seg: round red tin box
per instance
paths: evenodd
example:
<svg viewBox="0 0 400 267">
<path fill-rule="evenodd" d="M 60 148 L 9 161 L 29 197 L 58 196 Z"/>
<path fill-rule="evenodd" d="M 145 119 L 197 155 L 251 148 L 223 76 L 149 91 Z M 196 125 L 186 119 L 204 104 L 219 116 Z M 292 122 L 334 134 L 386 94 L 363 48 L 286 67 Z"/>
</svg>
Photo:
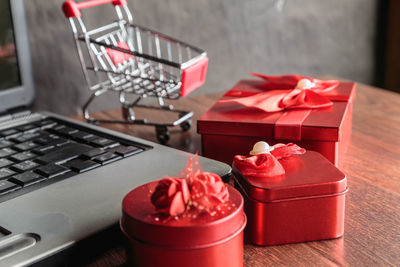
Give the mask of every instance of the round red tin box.
<svg viewBox="0 0 400 267">
<path fill-rule="evenodd" d="M 348 190 L 346 176 L 319 153 L 308 150 L 305 154 L 279 160 L 286 172 L 284 176 L 273 179 L 249 179 L 243 176 L 233 164 L 235 186 L 242 194 L 245 200 L 245 211 L 248 221 L 245 231 L 246 238 L 249 242 L 259 245 L 273 245 L 325 239 L 337 238 L 343 235 L 344 229 L 345 194 Z"/>
<path fill-rule="evenodd" d="M 139 187 L 127 194 L 122 203 L 123 214 L 120 222 L 122 230 L 129 241 L 127 253 L 129 263 L 133 266 L 155 267 L 159 266 L 168 267 L 223 267 L 227 266 L 234 267 L 243 267 L 243 230 L 246 224 L 246 216 L 243 210 L 244 200 L 237 190 L 229 185 L 230 202 L 222 208 L 227 211 L 214 216 L 204 212 L 194 219 L 189 216 L 183 217 L 171 217 L 167 219 L 158 217 L 150 201 L 150 197 L 158 182 L 152 182 Z"/>
</svg>

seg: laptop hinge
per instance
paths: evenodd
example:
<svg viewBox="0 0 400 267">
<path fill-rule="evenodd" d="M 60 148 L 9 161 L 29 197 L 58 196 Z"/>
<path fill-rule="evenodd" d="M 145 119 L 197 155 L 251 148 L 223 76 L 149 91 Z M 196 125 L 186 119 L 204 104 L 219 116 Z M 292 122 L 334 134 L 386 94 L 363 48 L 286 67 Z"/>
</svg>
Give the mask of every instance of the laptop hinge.
<svg viewBox="0 0 400 267">
<path fill-rule="evenodd" d="M 8 121 L 22 118 L 30 115 L 31 113 L 31 111 L 25 108 L 13 108 L 15 109 L 11 109 L 4 113 L 0 114 L 0 123 L 2 123 Z"/>
</svg>

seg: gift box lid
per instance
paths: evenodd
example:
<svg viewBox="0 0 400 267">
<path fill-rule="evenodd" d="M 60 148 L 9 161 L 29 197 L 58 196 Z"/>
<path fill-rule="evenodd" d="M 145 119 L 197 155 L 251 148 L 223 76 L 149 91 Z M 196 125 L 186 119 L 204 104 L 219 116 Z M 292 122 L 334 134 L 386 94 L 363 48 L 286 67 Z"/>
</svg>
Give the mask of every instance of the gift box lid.
<svg viewBox="0 0 400 267">
<path fill-rule="evenodd" d="M 286 172 L 284 176 L 276 177 L 269 179 L 260 179 L 244 177 L 233 164 L 233 172 L 237 181 L 247 194 L 247 195 L 256 200 L 263 202 L 278 201 L 298 198 L 311 197 L 318 197 L 344 193 L 347 189 L 347 180 L 345 175 L 331 163 L 320 154 L 313 151 L 308 151 L 304 154 L 290 157 L 279 161 L 284 168 Z"/>
<path fill-rule="evenodd" d="M 246 223 L 246 217 L 243 210 L 243 199 L 240 193 L 235 189 L 227 184 L 230 200 L 226 204 L 222 204 L 221 209 L 218 213 L 213 215 L 203 212 L 194 217 L 185 215 L 183 216 L 162 218 L 156 211 L 154 206 L 150 203 L 150 197 L 158 182 L 157 181 L 140 186 L 133 190 L 125 196 L 122 205 L 123 212 L 120 224 L 123 231 L 129 236 L 146 243 L 159 246 L 172 247 L 176 249 L 188 249 L 206 247 L 223 242 L 242 231 Z"/>
<path fill-rule="evenodd" d="M 352 102 L 355 94 L 356 83 L 352 82 L 340 82 L 338 86 L 327 95 L 333 103 L 332 107 L 314 109 L 306 116 L 299 129 L 299 125 L 285 124 L 280 125 L 280 132 L 284 132 L 285 138 L 277 138 L 275 130 L 277 121 L 291 112 L 293 116 L 293 111 L 266 112 L 258 109 L 245 107 L 237 103 L 224 103 L 218 102 L 214 105 L 198 119 L 198 125 L 197 130 L 199 134 L 231 135 L 238 136 L 246 136 L 292 140 L 305 140 L 338 141 L 342 139 L 341 127 L 349 108 L 347 104 Z M 263 89 L 268 82 L 261 80 L 240 80 L 230 91 L 238 91 L 254 93 L 265 91 Z M 222 98 L 223 100 L 232 98 L 227 92 Z"/>
</svg>

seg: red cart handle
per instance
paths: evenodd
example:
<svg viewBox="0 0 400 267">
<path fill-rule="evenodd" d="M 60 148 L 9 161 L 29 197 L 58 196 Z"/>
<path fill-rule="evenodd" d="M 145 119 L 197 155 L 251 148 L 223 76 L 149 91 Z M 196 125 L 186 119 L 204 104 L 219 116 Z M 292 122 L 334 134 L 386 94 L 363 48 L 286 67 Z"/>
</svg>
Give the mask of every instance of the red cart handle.
<svg viewBox="0 0 400 267">
<path fill-rule="evenodd" d="M 64 13 L 67 18 L 74 17 L 74 18 L 82 16 L 81 15 L 80 9 L 82 9 L 111 3 L 115 6 L 123 6 L 127 5 L 127 0 L 90 0 L 83 2 L 77 3 L 73 1 L 67 1 L 63 3 L 62 8 Z"/>
</svg>

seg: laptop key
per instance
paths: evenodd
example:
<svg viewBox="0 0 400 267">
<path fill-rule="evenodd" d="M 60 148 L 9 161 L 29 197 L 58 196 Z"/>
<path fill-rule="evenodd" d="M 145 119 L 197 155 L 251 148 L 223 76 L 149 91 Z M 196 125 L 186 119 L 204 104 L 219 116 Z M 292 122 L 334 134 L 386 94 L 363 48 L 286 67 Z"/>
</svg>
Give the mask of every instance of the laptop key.
<svg viewBox="0 0 400 267">
<path fill-rule="evenodd" d="M 31 141 L 29 141 L 27 142 L 21 143 L 14 146 L 17 150 L 22 151 L 30 150 L 38 146 L 37 144 Z"/>
<path fill-rule="evenodd" d="M 72 134 L 77 132 L 79 130 L 63 125 L 59 125 L 55 127 L 51 130 L 57 133 L 58 134 L 62 135 L 66 135 L 68 136 Z"/>
<path fill-rule="evenodd" d="M 34 142 L 39 144 L 41 145 L 45 145 L 54 140 L 54 138 L 52 138 L 51 139 L 50 134 L 46 133 L 42 133 L 41 135 L 33 140 Z"/>
<path fill-rule="evenodd" d="M 77 140 L 84 142 L 88 139 L 94 136 L 93 135 L 93 134 L 86 132 L 82 131 L 78 131 L 76 132 L 72 134 L 71 133 L 71 137 Z"/>
<path fill-rule="evenodd" d="M 9 181 L 24 187 L 46 180 L 46 178 L 36 173 L 29 171 L 30 172 L 26 172 L 16 175 L 7 180 Z"/>
<path fill-rule="evenodd" d="M 16 136 L 17 137 L 12 137 L 11 140 L 16 142 L 21 143 L 28 141 L 37 137 L 41 134 L 37 132 L 29 132 Z"/>
<path fill-rule="evenodd" d="M 10 148 L 2 148 L 4 149 L 0 149 L 0 158 L 3 158 L 11 155 L 16 153 L 17 151 L 14 150 Z"/>
<path fill-rule="evenodd" d="M 70 142 L 69 140 L 62 138 L 56 138 L 52 139 L 49 143 L 46 144 L 51 145 L 58 146 L 62 146 Z"/>
<path fill-rule="evenodd" d="M 42 145 L 44 146 L 37 147 L 32 150 L 32 152 L 33 152 L 37 154 L 43 155 L 47 153 L 53 149 L 54 147 L 54 145 Z"/>
<path fill-rule="evenodd" d="M 2 139 L 1 141 L 0 139 L 0 149 L 10 146 L 14 144 L 15 144 L 15 143 L 11 141 L 6 139 Z"/>
<path fill-rule="evenodd" d="M 33 140 L 34 142 L 39 144 L 42 145 L 50 145 L 57 146 L 65 144 L 69 142 L 70 141 L 66 139 L 54 134 L 49 134 L 45 133 L 47 134 L 43 134 L 39 137 Z"/>
<path fill-rule="evenodd" d="M 121 156 L 108 152 L 104 154 L 94 158 L 93 160 L 97 162 L 102 164 L 103 165 L 113 162 L 122 158 Z"/>
<path fill-rule="evenodd" d="M 35 168 L 41 165 L 38 164 L 38 163 L 28 160 L 26 161 L 25 161 L 15 164 L 11 167 L 12 169 L 17 171 L 19 172 L 23 172 L 34 169 Z"/>
<path fill-rule="evenodd" d="M 27 124 L 25 125 L 24 125 L 17 127 L 18 130 L 23 131 L 29 131 L 34 129 L 38 129 L 38 126 L 37 126 L 33 124 Z"/>
<path fill-rule="evenodd" d="M 45 164 L 53 162 L 60 162 L 70 160 L 78 157 L 91 149 L 92 147 L 83 144 L 75 143 L 70 143 L 65 145 L 64 145 L 49 153 L 39 157 L 34 161 L 36 161 L 40 163 L 44 163 Z"/>
<path fill-rule="evenodd" d="M 71 136 L 70 135 L 77 132 L 79 130 L 70 127 L 66 127 L 59 131 L 60 134 Z"/>
<path fill-rule="evenodd" d="M 0 181 L 0 195 L 2 195 L 16 190 L 22 187 L 18 185 L 9 181 L 5 180 L 4 181 Z"/>
<path fill-rule="evenodd" d="M 19 133 L 19 131 L 15 129 L 8 129 L 6 130 L 0 131 L 0 136 L 4 136 L 3 137 L 14 135 Z"/>
<path fill-rule="evenodd" d="M 36 125 L 42 127 L 53 127 L 58 123 L 50 119 L 44 119 L 46 120 L 41 120 L 37 122 L 35 122 Z"/>
<path fill-rule="evenodd" d="M 0 169 L 0 180 L 6 178 L 15 174 L 16 174 L 16 172 L 8 168 L 4 168 Z"/>
<path fill-rule="evenodd" d="M 35 170 L 35 172 L 48 178 L 52 178 L 68 172 L 70 171 L 69 169 L 63 166 L 51 163 L 49 164 L 41 167 Z"/>
<path fill-rule="evenodd" d="M 120 144 L 116 141 L 101 137 L 95 139 L 90 141 L 90 144 L 101 147 L 107 147 L 114 146 L 118 144 Z"/>
<path fill-rule="evenodd" d="M 92 140 L 94 140 L 100 137 L 96 135 L 93 135 L 89 137 L 84 140 L 84 142 L 90 144 Z"/>
<path fill-rule="evenodd" d="M 21 152 L 10 156 L 9 159 L 19 162 L 34 158 L 35 157 L 38 155 L 32 153 L 28 151 L 24 151 L 26 152 Z"/>
<path fill-rule="evenodd" d="M 68 167 L 69 167 L 74 171 L 78 172 L 79 173 L 85 172 L 100 166 L 102 165 L 98 163 L 91 160 L 83 160 L 77 159 L 70 162 L 68 162 Z"/>
<path fill-rule="evenodd" d="M 4 158 L 0 158 L 0 168 L 8 166 L 14 163 L 14 162 L 9 160 L 9 159 Z"/>
<path fill-rule="evenodd" d="M 120 145 L 119 146 L 112 148 L 109 150 L 107 151 L 115 153 L 124 157 L 126 157 L 139 153 L 143 151 L 143 149 L 136 147 L 132 146 L 128 146 Z"/>
<path fill-rule="evenodd" d="M 57 131 L 61 130 L 67 126 L 64 125 L 58 125 L 56 126 L 49 130 L 49 131 L 54 132 L 59 132 Z"/>
<path fill-rule="evenodd" d="M 98 156 L 107 152 L 107 151 L 104 150 L 100 148 L 94 148 L 88 151 L 81 155 L 84 157 L 89 159 L 93 159 L 94 157 Z"/>
</svg>

